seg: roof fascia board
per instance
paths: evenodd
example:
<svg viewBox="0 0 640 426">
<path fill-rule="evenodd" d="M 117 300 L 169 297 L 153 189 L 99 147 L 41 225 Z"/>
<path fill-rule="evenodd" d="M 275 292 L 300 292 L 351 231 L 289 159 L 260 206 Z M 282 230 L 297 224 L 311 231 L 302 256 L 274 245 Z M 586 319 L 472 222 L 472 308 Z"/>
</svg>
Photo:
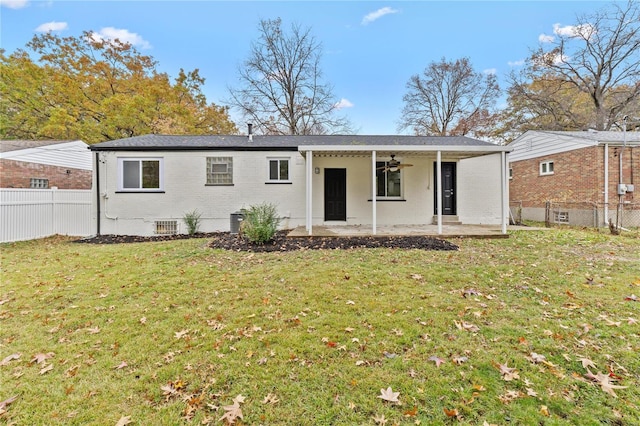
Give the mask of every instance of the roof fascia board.
<svg viewBox="0 0 640 426">
<path fill-rule="evenodd" d="M 88 148 L 94 151 L 148 151 L 146 152 L 153 151 L 157 152 L 160 151 L 298 151 L 298 147 L 250 147 L 246 146 L 242 147 L 235 146 L 221 147 L 218 146 L 214 147 L 190 146 L 180 147 L 176 146 L 162 147 L 134 146 L 112 147 L 97 147 L 91 146 Z"/>
<path fill-rule="evenodd" d="M 472 152 L 483 153 L 510 152 L 514 149 L 508 146 L 497 145 L 493 146 L 461 145 L 448 146 L 438 145 L 431 146 L 427 145 L 301 145 L 297 149 L 302 152 L 308 151 L 319 152 L 369 152 L 376 151 L 413 152 L 435 152 L 439 151 L 446 152 Z"/>
</svg>

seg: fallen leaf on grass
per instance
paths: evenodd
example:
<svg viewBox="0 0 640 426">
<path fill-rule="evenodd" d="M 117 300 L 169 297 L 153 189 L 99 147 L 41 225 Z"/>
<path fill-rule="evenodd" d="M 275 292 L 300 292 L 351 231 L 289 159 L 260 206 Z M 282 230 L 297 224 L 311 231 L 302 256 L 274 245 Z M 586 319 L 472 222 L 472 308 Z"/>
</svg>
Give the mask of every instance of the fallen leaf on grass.
<svg viewBox="0 0 640 426">
<path fill-rule="evenodd" d="M 31 359 L 30 363 L 34 363 L 38 364 L 42 363 L 46 360 L 52 358 L 55 354 L 52 352 L 45 353 L 47 354 L 41 353 L 37 354 Z"/>
<path fill-rule="evenodd" d="M 454 320 L 454 322 L 457 328 L 461 330 L 469 331 L 470 332 L 475 333 L 479 331 L 479 327 L 471 323 L 465 322 L 466 321 L 461 321 L 459 322 Z"/>
<path fill-rule="evenodd" d="M 389 387 L 385 390 L 386 389 L 381 389 L 381 395 L 377 396 L 385 401 L 392 402 L 399 402 L 398 398 L 399 394 L 399 392 L 393 392 L 391 387 Z"/>
<path fill-rule="evenodd" d="M 53 369 L 53 364 L 49 364 L 47 365 L 46 365 L 41 369 L 39 373 L 40 375 L 44 375 L 45 374 Z"/>
<path fill-rule="evenodd" d="M 131 423 L 131 416 L 124 416 L 119 419 L 115 426 L 125 426 Z"/>
<path fill-rule="evenodd" d="M 625 300 L 630 301 L 636 301 L 636 302 L 640 300 L 635 294 L 625 297 Z"/>
<path fill-rule="evenodd" d="M 627 386 L 623 386 L 615 385 L 611 382 L 612 378 L 608 374 L 604 374 L 599 372 L 595 375 L 588 370 L 588 372 L 584 376 L 590 380 L 599 384 L 602 390 L 607 393 L 613 396 L 613 397 L 617 397 L 616 393 L 615 393 L 614 389 L 624 389 L 629 387 Z"/>
<path fill-rule="evenodd" d="M 240 404 L 244 402 L 245 398 L 241 395 L 237 395 L 233 400 L 233 405 L 223 406 L 222 408 L 226 411 L 224 415 L 218 421 L 225 421 L 229 424 L 233 424 L 237 419 L 243 419 L 243 414 L 241 409 Z"/>
<path fill-rule="evenodd" d="M 3 411 L 5 411 L 5 408 L 12 403 L 18 398 L 17 394 L 16 396 L 11 397 L 1 402 L 0 403 L 0 413 Z"/>
<path fill-rule="evenodd" d="M 1 361 L 0 362 L 0 366 L 4 366 L 8 365 L 10 361 L 19 359 L 21 356 L 21 354 L 19 353 L 15 353 L 6 357 Z"/>
<path fill-rule="evenodd" d="M 92 328 L 87 328 L 87 331 L 91 334 L 96 334 L 100 333 L 101 329 L 97 326 Z"/>
<path fill-rule="evenodd" d="M 279 400 L 276 395 L 270 393 L 263 399 L 262 403 L 265 404 L 275 404 L 279 402 Z"/>
<path fill-rule="evenodd" d="M 113 368 L 117 370 L 122 369 L 128 366 L 129 365 L 125 362 L 127 361 L 122 361 L 120 364 Z"/>
<path fill-rule="evenodd" d="M 417 406 L 414 406 L 414 408 L 410 410 L 405 411 L 403 414 L 405 417 L 416 417 L 418 411 Z"/>
<path fill-rule="evenodd" d="M 375 415 L 373 419 L 376 424 L 383 426 L 387 424 L 387 420 L 384 415 Z"/>
<path fill-rule="evenodd" d="M 519 374 L 515 368 L 511 368 L 506 365 L 508 364 L 501 364 L 493 363 L 496 368 L 498 368 L 501 374 L 504 381 L 511 381 L 517 379 L 519 379 Z"/>
<path fill-rule="evenodd" d="M 443 408 L 443 410 L 446 415 L 451 418 L 456 417 L 454 418 L 459 418 L 459 413 L 457 409 L 451 409 Z"/>
<path fill-rule="evenodd" d="M 189 330 L 184 330 L 184 329 L 180 331 L 174 333 L 176 339 L 180 339 L 187 335 L 189 332 Z"/>
<path fill-rule="evenodd" d="M 546 405 L 542 405 L 540 408 L 540 413 L 545 416 L 548 417 L 550 416 L 550 413 L 548 407 Z"/>
<path fill-rule="evenodd" d="M 579 359 L 583 367 L 583 368 L 588 369 L 589 367 L 596 368 L 596 364 L 592 361 L 589 359 L 584 357 Z"/>
</svg>

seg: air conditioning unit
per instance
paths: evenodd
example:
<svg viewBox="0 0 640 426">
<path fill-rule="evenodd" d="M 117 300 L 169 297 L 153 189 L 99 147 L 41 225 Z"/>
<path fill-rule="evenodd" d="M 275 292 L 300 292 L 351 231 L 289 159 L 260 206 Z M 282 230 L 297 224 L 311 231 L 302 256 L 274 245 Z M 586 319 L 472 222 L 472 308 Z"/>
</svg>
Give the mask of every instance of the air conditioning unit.
<svg viewBox="0 0 640 426">
<path fill-rule="evenodd" d="M 634 185 L 632 184 L 627 184 L 626 187 L 626 192 L 630 193 L 634 192 Z"/>
</svg>

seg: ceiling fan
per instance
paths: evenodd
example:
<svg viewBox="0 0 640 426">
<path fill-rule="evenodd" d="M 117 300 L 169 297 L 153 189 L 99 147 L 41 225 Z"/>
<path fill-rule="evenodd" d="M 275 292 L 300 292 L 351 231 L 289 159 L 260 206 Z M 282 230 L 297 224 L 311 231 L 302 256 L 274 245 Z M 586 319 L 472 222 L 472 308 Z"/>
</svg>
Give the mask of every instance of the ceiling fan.
<svg viewBox="0 0 640 426">
<path fill-rule="evenodd" d="M 389 171 L 393 172 L 398 171 L 403 168 L 406 167 L 410 167 L 414 165 L 412 164 L 401 164 L 400 161 L 396 160 L 395 158 L 395 154 L 391 154 L 391 160 L 387 162 L 387 165 L 382 167 L 377 168 L 377 170 L 382 170 L 385 172 Z"/>
</svg>

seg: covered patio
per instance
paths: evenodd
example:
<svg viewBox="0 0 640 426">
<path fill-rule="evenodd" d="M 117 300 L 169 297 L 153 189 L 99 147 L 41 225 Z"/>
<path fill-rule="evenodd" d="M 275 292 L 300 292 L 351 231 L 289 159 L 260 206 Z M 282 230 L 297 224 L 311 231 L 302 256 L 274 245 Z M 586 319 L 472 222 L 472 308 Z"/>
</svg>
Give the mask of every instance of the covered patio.
<svg viewBox="0 0 640 426">
<path fill-rule="evenodd" d="M 291 237 L 301 236 L 414 235 L 461 236 L 507 236 L 508 214 L 508 172 L 506 155 L 511 148 L 463 138 L 450 144 L 439 144 L 439 137 L 428 143 L 411 144 L 404 140 L 397 144 L 388 144 L 316 145 L 301 145 L 298 149 L 305 159 L 306 191 L 305 226 L 296 228 L 290 233 Z M 395 155 L 426 159 L 433 162 L 435 194 L 443 194 L 443 161 L 457 162 L 488 156 L 497 156 L 495 171 L 497 178 L 491 189 L 497 195 L 492 203 L 499 216 L 499 222 L 491 225 L 481 224 L 462 224 L 448 219 L 453 217 L 443 214 L 442 196 L 435 196 L 433 222 L 427 219 L 431 213 L 420 209 L 425 219 L 423 223 L 403 224 L 400 216 L 395 224 L 379 223 L 378 206 L 381 202 L 377 193 L 377 171 L 380 159 L 389 157 L 393 160 Z M 369 199 L 370 222 L 360 224 L 352 223 L 336 224 L 326 220 L 318 224 L 317 213 L 314 217 L 314 198 L 318 202 L 314 191 L 322 190 L 318 183 L 314 184 L 314 176 L 320 173 L 320 168 L 316 166 L 317 161 L 321 160 L 359 157 L 367 159 L 369 166 L 361 171 L 369 175 L 369 189 L 361 189 Z"/>
</svg>

